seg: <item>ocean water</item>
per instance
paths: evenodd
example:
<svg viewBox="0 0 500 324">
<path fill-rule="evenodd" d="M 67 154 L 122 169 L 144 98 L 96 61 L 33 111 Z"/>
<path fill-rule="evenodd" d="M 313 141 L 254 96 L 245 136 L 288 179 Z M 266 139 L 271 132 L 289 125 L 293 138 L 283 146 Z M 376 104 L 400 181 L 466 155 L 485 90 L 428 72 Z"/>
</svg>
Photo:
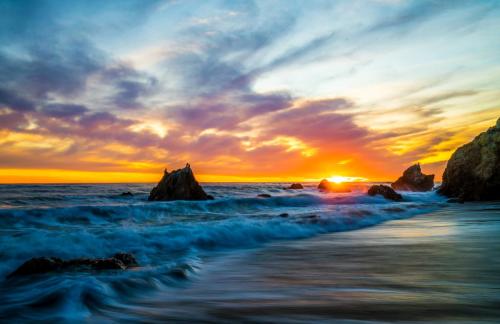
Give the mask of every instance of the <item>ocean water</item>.
<svg viewBox="0 0 500 324">
<path fill-rule="evenodd" d="M 147 197 L 152 184 L 48 185 L 0 185 L 0 320 L 63 322 L 252 322 L 257 323 L 280 322 L 300 323 L 342 321 L 347 323 L 407 321 L 456 322 L 495 321 L 500 318 L 500 204 L 448 204 L 445 199 L 434 192 L 405 194 L 403 203 L 365 195 L 367 184 L 354 185 L 351 193 L 318 193 L 313 183 L 302 190 L 282 190 L 287 184 L 206 184 L 204 189 L 216 199 L 212 201 L 147 202 Z M 141 267 L 123 271 L 73 272 L 7 279 L 7 275 L 31 257 L 54 256 L 62 258 L 108 257 L 118 252 L 134 253 Z M 134 192 L 132 197 L 119 196 L 124 191 Z M 257 198 L 260 193 L 269 193 L 272 198 Z"/>
</svg>

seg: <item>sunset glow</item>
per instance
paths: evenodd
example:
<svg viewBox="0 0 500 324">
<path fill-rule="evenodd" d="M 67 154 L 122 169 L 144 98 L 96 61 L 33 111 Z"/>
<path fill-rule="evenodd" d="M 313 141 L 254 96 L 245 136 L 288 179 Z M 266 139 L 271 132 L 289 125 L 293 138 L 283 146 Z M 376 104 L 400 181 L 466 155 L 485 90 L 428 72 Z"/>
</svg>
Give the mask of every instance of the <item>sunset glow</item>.
<svg viewBox="0 0 500 324">
<path fill-rule="evenodd" d="M 144 182 L 157 181 L 164 168 L 175 169 L 190 161 L 200 181 L 300 181 L 328 178 L 335 182 L 392 180 L 413 163 L 420 162 L 424 171 L 440 179 L 446 162 L 454 150 L 494 123 L 500 114 L 500 43 L 498 39 L 500 4 L 493 1 L 452 2 L 448 1 L 334 1 L 290 2 L 243 1 L 215 2 L 175 1 L 65 2 L 48 0 L 32 2 L 3 1 L 0 10 L 0 183 L 31 182 Z"/>
<path fill-rule="evenodd" d="M 357 177 L 335 176 L 333 176 L 326 179 L 330 181 L 331 182 L 337 183 L 352 182 L 361 182 L 366 181 L 369 179 Z"/>
</svg>

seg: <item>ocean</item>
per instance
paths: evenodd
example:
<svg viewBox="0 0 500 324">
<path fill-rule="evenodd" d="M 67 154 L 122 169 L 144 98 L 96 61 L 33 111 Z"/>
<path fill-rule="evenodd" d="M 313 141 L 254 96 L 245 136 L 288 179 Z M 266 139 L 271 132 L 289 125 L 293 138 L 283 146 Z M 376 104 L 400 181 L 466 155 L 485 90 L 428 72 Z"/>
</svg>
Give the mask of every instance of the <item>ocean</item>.
<svg viewBox="0 0 500 324">
<path fill-rule="evenodd" d="M 403 193 L 404 202 L 394 202 L 366 195 L 367 184 L 355 184 L 351 193 L 318 193 L 315 184 L 306 184 L 304 190 L 284 190 L 286 183 L 238 184 L 203 184 L 203 188 L 216 199 L 208 201 L 147 202 L 150 184 L 0 185 L 0 321 L 91 322 L 121 322 L 292 323 L 439 322 L 444 323 L 499 322 L 500 311 L 500 203 L 451 204 L 434 192 L 418 193 Z M 7 275 L 29 258 L 43 256 L 53 256 L 65 259 L 109 257 L 118 252 L 133 253 L 141 267 L 120 271 L 69 272 L 8 279 Z M 258 198 L 262 193 L 271 194 L 272 198 Z M 134 196 L 120 196 L 129 190 Z"/>
</svg>

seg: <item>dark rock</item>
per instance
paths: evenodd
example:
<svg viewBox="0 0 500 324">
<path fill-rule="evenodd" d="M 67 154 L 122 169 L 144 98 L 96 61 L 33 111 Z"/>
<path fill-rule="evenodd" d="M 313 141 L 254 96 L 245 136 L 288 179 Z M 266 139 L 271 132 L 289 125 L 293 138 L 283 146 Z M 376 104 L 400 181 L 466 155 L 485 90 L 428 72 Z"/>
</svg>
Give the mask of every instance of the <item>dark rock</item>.
<svg viewBox="0 0 500 324">
<path fill-rule="evenodd" d="M 438 192 L 449 197 L 456 197 L 463 201 L 477 201 L 500 200 L 500 120 L 499 118 L 495 126 L 477 136 L 473 141 L 457 149 L 450 158 L 444 171 L 442 184 Z"/>
<path fill-rule="evenodd" d="M 373 196 L 378 195 L 382 195 L 384 198 L 395 201 L 400 201 L 403 199 L 401 195 L 394 191 L 391 187 L 384 185 L 374 185 L 370 187 L 368 191 L 368 195 Z"/>
<path fill-rule="evenodd" d="M 121 261 L 126 267 L 136 267 L 139 265 L 137 261 L 133 255 L 129 253 L 119 252 L 121 253 L 117 253 L 112 257 L 114 258 Z"/>
<path fill-rule="evenodd" d="M 210 198 L 196 180 L 189 164 L 186 164 L 185 168 L 176 170 L 170 173 L 166 170 L 164 171 L 164 175 L 156 187 L 153 188 L 148 199 L 150 201 L 160 201 L 183 200 L 208 200 Z"/>
<path fill-rule="evenodd" d="M 278 216 L 281 217 L 285 218 L 289 216 L 289 214 L 287 213 L 283 213 Z"/>
<path fill-rule="evenodd" d="M 319 183 L 317 188 L 320 190 L 327 191 L 330 186 L 330 182 L 326 179 L 324 179 L 319 182 L 321 183 Z"/>
<path fill-rule="evenodd" d="M 63 260 L 59 258 L 51 257 L 46 257 L 32 258 L 24 263 L 8 276 L 9 277 L 33 275 L 54 272 L 88 270 L 124 270 L 130 267 L 138 266 L 138 263 L 133 255 L 126 253 L 118 253 L 110 258 L 97 259 L 79 258 L 80 259 Z"/>
<path fill-rule="evenodd" d="M 269 194 L 258 194 L 257 197 L 264 198 L 271 198 L 271 195 Z"/>
<path fill-rule="evenodd" d="M 214 200 L 215 199 L 214 196 L 210 195 L 207 194 L 207 200 Z"/>
<path fill-rule="evenodd" d="M 119 195 L 122 196 L 124 197 L 127 196 L 133 196 L 133 193 L 129 191 L 128 192 L 124 192 Z"/>
<path fill-rule="evenodd" d="M 328 179 L 322 179 L 317 188 L 321 191 L 325 192 L 344 193 L 351 192 L 351 190 L 344 185 L 346 184 L 340 183 L 332 183 L 327 180 Z"/>
<path fill-rule="evenodd" d="M 291 189 L 295 190 L 304 189 L 303 185 L 299 183 L 294 183 L 290 185 L 287 189 Z"/>
<path fill-rule="evenodd" d="M 405 170 L 402 176 L 395 182 L 391 184 L 391 187 L 396 190 L 409 191 L 414 191 L 419 192 L 432 190 L 434 186 L 434 175 L 426 175 L 421 172 L 420 166 L 418 163 Z"/>
<path fill-rule="evenodd" d="M 450 198 L 452 199 L 448 199 L 447 202 L 448 203 L 459 203 L 463 204 L 464 202 L 464 200 L 463 199 L 455 198 Z"/>
<path fill-rule="evenodd" d="M 60 271 L 63 266 L 63 262 L 60 258 L 46 257 L 41 257 L 37 258 L 33 258 L 29 260 L 24 263 L 13 272 L 7 276 L 9 277 L 18 276 L 32 275 L 45 273 L 50 272 Z"/>
</svg>

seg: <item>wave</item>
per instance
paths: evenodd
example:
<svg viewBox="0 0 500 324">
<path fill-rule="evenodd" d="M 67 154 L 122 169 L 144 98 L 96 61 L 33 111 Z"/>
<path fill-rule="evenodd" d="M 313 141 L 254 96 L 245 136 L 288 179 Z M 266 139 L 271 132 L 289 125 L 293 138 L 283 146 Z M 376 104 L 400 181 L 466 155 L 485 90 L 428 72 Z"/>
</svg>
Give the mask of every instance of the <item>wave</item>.
<svg viewBox="0 0 500 324">
<path fill-rule="evenodd" d="M 272 241 L 309 238 L 324 233 L 359 229 L 389 220 L 404 218 L 436 209 L 442 205 L 444 199 L 433 193 L 405 194 L 405 202 L 390 202 L 381 197 L 369 197 L 363 191 L 344 194 L 319 194 L 314 189 L 297 192 L 284 191 L 278 187 L 256 187 L 251 189 L 227 186 L 213 191 L 218 199 L 211 201 L 145 202 L 145 193 L 126 199 L 109 198 L 123 188 L 114 189 L 110 194 L 109 188 L 87 198 L 81 193 L 69 197 L 69 207 L 54 200 L 45 207 L 27 208 L 20 204 L 15 208 L 0 208 L 0 294 L 4 302 L 0 306 L 0 318 L 17 317 L 26 320 L 50 321 L 55 320 L 78 321 L 92 314 L 105 314 L 119 319 L 120 309 L 132 305 L 144 295 L 183 286 L 196 277 L 206 258 L 238 249 L 253 248 Z M 6 279 L 7 275 L 30 257 L 53 256 L 65 259 L 84 257 L 94 258 L 107 257 L 121 251 L 134 254 L 142 267 L 121 272 L 112 271 L 58 274 L 29 278 Z M 273 197 L 265 199 L 255 197 L 260 192 L 272 193 Z M 25 202 L 31 197 L 22 196 Z"/>
<path fill-rule="evenodd" d="M 172 254 L 188 254 L 192 251 L 248 247 L 275 240 L 304 238 L 327 232 L 351 230 L 373 225 L 387 220 L 407 217 L 437 208 L 441 199 L 434 194 L 414 195 L 402 203 L 390 202 L 382 198 L 363 195 L 321 196 L 310 194 L 297 194 L 292 196 L 274 197 L 268 199 L 256 198 L 230 198 L 212 201 L 195 202 L 185 201 L 148 203 L 126 206 L 83 206 L 67 208 L 25 209 L 0 209 L 0 222 L 3 234 L 0 238 L 0 243 L 4 248 L 0 255 L 3 260 L 10 260 L 0 264 L 0 275 L 5 274 L 27 258 L 38 256 L 56 256 L 64 258 L 79 257 L 105 257 L 120 251 L 132 252 L 145 264 L 156 265 Z"/>
</svg>

